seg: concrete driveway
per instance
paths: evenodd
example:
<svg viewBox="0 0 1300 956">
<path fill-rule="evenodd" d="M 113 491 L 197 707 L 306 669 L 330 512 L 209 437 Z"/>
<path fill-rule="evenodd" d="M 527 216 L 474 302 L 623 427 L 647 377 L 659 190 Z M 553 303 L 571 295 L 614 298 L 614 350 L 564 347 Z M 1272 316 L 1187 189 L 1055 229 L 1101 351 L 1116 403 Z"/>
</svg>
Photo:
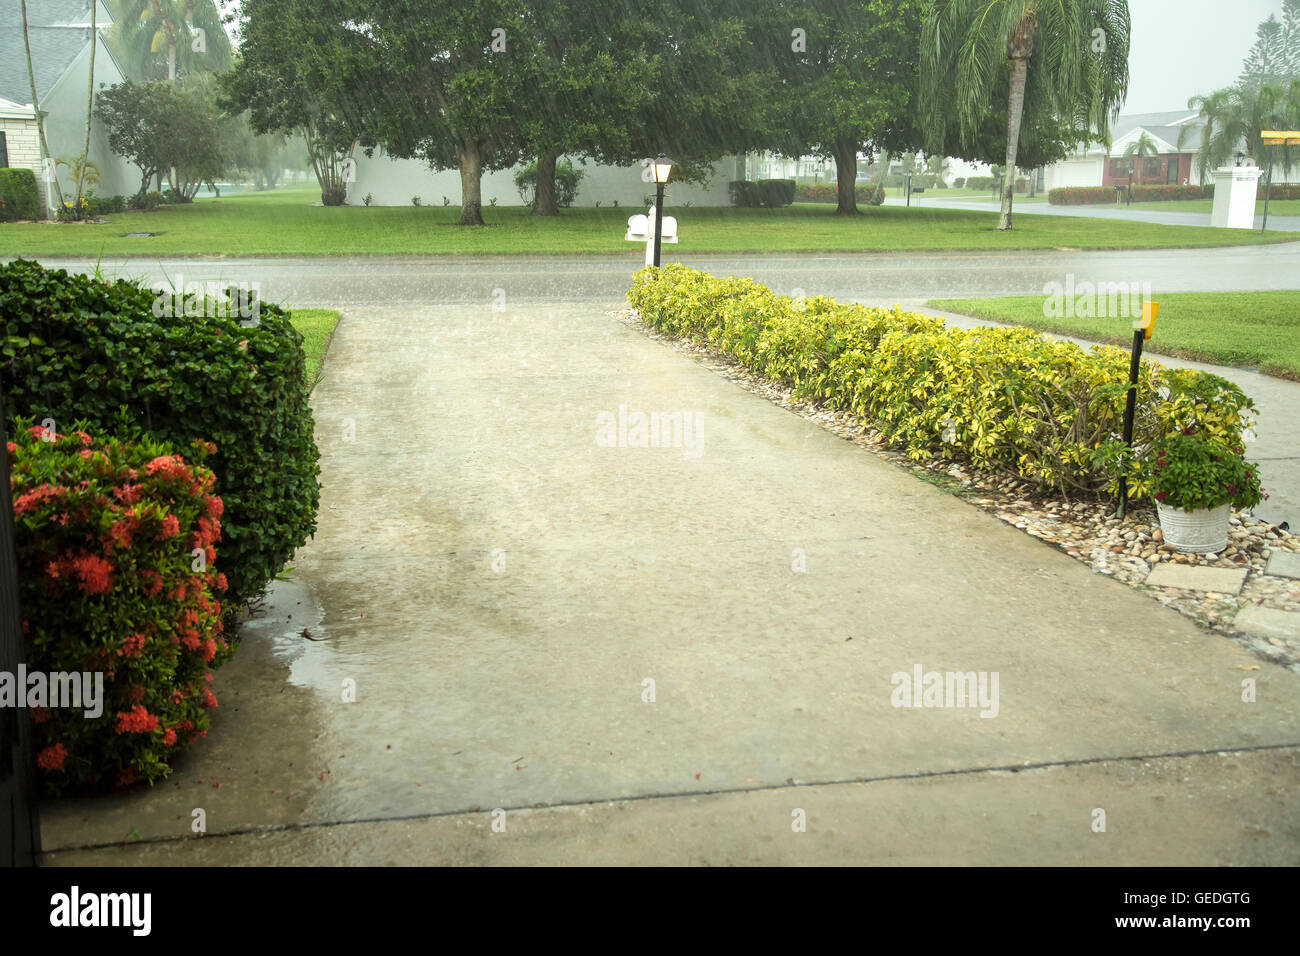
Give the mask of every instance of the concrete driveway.
<svg viewBox="0 0 1300 956">
<path fill-rule="evenodd" d="M 215 683 L 221 705 L 208 738 L 168 781 L 148 792 L 48 806 L 43 829 L 48 864 L 642 863 L 1298 864 L 1300 855 L 1300 678 L 794 415 L 587 305 L 494 308 L 480 305 L 347 307 L 313 401 L 323 468 L 321 526 Z M 657 443 L 642 429 L 641 414 L 659 413 Z M 193 839 L 194 809 L 206 811 L 207 837 Z"/>
</svg>

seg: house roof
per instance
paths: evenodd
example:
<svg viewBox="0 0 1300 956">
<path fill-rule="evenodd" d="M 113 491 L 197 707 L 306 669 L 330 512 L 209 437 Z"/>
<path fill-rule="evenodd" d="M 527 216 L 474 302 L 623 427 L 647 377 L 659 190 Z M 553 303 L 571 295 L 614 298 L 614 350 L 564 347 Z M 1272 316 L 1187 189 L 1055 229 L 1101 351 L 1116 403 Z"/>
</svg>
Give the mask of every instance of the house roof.
<svg viewBox="0 0 1300 956">
<path fill-rule="evenodd" d="M 30 39 L 32 66 L 38 97 L 43 100 L 90 41 L 90 0 L 41 0 L 28 4 L 28 34 Z M 21 6 L 7 2 L 0 6 L 0 97 L 19 103 L 31 101 L 31 86 L 28 75 Z M 97 26 L 103 29 L 112 23 L 111 17 L 101 0 L 95 0 Z"/>
<path fill-rule="evenodd" d="M 1108 153 L 1104 143 L 1092 142 L 1085 151 L 1087 155 L 1120 155 L 1128 142 L 1145 132 L 1158 141 L 1162 153 L 1195 153 L 1201 148 L 1203 124 L 1198 111 L 1189 109 L 1175 111 L 1121 115 L 1111 126 L 1112 147 Z M 1181 135 L 1183 139 L 1181 147 L 1178 142 Z"/>
</svg>

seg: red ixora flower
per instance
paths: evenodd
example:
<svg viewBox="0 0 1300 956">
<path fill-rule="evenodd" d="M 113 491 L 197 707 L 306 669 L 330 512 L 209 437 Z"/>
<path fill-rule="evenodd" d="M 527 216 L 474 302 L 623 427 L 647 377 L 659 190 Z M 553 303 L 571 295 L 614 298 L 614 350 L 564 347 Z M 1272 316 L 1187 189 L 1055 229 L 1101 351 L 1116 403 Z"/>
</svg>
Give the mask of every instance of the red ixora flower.
<svg viewBox="0 0 1300 956">
<path fill-rule="evenodd" d="M 41 750 L 37 756 L 37 764 L 40 768 L 51 771 L 60 769 L 67 756 L 67 751 L 63 743 L 57 743 Z"/>
<path fill-rule="evenodd" d="M 162 521 L 160 527 L 160 536 L 165 539 L 176 536 L 179 532 L 179 522 L 176 516 L 172 514 L 168 514 Z"/>
<path fill-rule="evenodd" d="M 61 572 L 73 571 L 80 582 L 81 591 L 88 595 L 105 593 L 111 590 L 113 566 L 103 558 L 90 554 L 83 554 L 54 561 L 47 568 L 47 573 L 52 577 L 59 577 Z"/>
<path fill-rule="evenodd" d="M 163 741 L 164 745 L 169 746 L 173 746 L 176 742 L 177 738 L 175 730 L 169 727 L 164 730 Z"/>
<path fill-rule="evenodd" d="M 144 706 L 136 704 L 129 713 L 118 713 L 116 730 L 118 734 L 129 733 L 144 733 L 153 731 L 158 725 L 158 717 L 148 713 Z"/>
<path fill-rule="evenodd" d="M 1229 494 L 1235 496 L 1237 493 L 1237 489 L 1233 483 L 1226 483 L 1226 489 Z"/>
<path fill-rule="evenodd" d="M 1157 501 L 1163 502 L 1167 497 L 1167 493 L 1163 492 L 1157 492 L 1154 496 Z"/>
<path fill-rule="evenodd" d="M 1188 426 L 1180 430 L 1183 435 L 1190 435 L 1195 434 L 1195 429 L 1193 426 Z"/>
</svg>

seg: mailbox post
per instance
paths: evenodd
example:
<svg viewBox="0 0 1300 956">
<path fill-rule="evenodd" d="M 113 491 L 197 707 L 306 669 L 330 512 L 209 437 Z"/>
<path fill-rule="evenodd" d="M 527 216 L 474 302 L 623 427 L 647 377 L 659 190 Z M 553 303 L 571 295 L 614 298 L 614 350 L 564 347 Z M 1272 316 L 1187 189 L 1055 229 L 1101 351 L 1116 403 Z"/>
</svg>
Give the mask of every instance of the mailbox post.
<svg viewBox="0 0 1300 956">
<path fill-rule="evenodd" d="M 645 242 L 646 248 L 645 266 L 656 265 L 656 232 L 658 231 L 660 241 L 674 244 L 678 242 L 678 233 L 677 220 L 671 216 L 665 217 L 661 230 L 656 230 L 655 221 L 657 219 L 656 210 L 652 205 L 646 215 L 637 214 L 628 219 L 628 227 L 625 239 L 629 241 Z"/>
</svg>

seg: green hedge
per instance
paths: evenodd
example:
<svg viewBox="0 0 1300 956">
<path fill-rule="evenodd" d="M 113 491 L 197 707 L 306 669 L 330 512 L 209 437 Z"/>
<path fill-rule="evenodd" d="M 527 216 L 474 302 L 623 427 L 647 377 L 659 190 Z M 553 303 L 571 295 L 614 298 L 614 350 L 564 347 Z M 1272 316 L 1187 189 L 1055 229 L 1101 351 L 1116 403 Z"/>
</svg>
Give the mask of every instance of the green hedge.
<svg viewBox="0 0 1300 956">
<path fill-rule="evenodd" d="M 807 203 L 829 203 L 834 204 L 838 202 L 838 190 L 835 184 L 816 184 L 797 187 L 794 202 Z M 877 184 L 855 186 L 856 202 L 877 206 L 883 203 L 885 196 L 884 186 Z"/>
<path fill-rule="evenodd" d="M 0 266 L 0 380 L 9 414 L 56 421 L 56 427 L 84 419 L 94 432 L 129 439 L 144 435 L 187 449 L 196 438 L 218 446 L 206 463 L 216 474 L 225 509 L 222 565 L 230 586 L 226 601 L 232 610 L 258 594 L 313 532 L 319 499 L 318 456 L 307 393 L 301 335 L 291 326 L 286 310 L 258 302 L 258 319 L 216 314 L 215 301 L 193 293 L 178 301 L 191 314 L 169 315 L 170 298 L 128 281 L 111 281 L 42 268 L 37 262 L 18 260 Z"/>
<path fill-rule="evenodd" d="M 797 301 L 777 294 L 747 278 L 721 278 L 674 263 L 660 270 L 649 266 L 637 273 L 627 299 L 652 327 L 719 349 L 755 372 L 791 385 L 797 395 L 860 415 L 916 461 L 941 455 L 968 461 L 973 467 L 1021 476 L 1046 489 L 1091 493 L 1113 490 L 1117 482 L 1114 445 L 1121 428 L 1130 357 L 1125 350 L 1101 346 L 1088 353 L 1075 344 L 1050 340 L 1028 328 L 955 329 L 930 316 L 841 304 L 823 296 Z M 1147 362 L 1141 366 L 1135 437 L 1138 458 L 1155 442 L 1187 426 L 1236 446 L 1255 406 L 1238 387 L 1217 376 L 1190 370 L 1167 369 Z M 1145 493 L 1135 468 L 1129 472 L 1134 494 Z"/>
<path fill-rule="evenodd" d="M 795 201 L 796 183 L 794 179 L 769 179 L 756 181 L 733 181 L 728 184 L 729 197 L 734 206 L 749 208 L 765 207 L 772 208 L 788 205 Z"/>
<path fill-rule="evenodd" d="M 36 178 L 33 170 L 22 168 L 2 168 L 0 172 L 0 221 L 31 220 L 42 218 Z"/>
<path fill-rule="evenodd" d="M 1133 203 L 1196 200 L 1212 200 L 1215 192 L 1214 184 L 1198 185 L 1136 185 L 1132 186 L 1132 199 Z M 1099 187 L 1076 187 L 1052 189 L 1048 194 L 1049 203 L 1061 205 L 1100 204 L 1115 204 L 1117 194 L 1115 186 Z M 1275 184 L 1267 191 L 1272 200 L 1300 199 L 1300 184 Z M 1261 200 L 1265 197 L 1265 184 L 1261 182 L 1257 188 L 1257 198 Z M 1119 195 L 1124 196 L 1128 186 L 1122 186 Z"/>
</svg>

